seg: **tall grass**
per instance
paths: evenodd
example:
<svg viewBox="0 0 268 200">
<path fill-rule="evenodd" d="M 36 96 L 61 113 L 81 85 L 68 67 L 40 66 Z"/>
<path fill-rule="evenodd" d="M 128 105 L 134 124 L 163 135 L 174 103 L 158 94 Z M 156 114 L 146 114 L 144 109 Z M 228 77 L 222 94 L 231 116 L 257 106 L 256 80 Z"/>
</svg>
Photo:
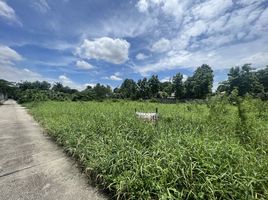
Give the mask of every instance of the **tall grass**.
<svg viewBox="0 0 268 200">
<path fill-rule="evenodd" d="M 268 199 L 268 159 L 267 154 L 268 132 L 267 103 L 258 102 L 251 100 L 246 100 L 240 104 L 240 108 L 228 104 L 222 100 L 218 100 L 205 105 L 193 103 L 172 105 L 167 105 L 152 103 L 130 102 L 123 101 L 119 102 L 45 102 L 29 107 L 33 115 L 59 144 L 63 145 L 66 151 L 80 160 L 85 167 L 85 171 L 89 174 L 100 187 L 108 189 L 115 198 L 126 199 Z M 143 111 L 154 111 L 157 106 L 160 114 L 160 121 L 155 125 L 136 118 L 134 114 L 134 108 Z M 250 139 L 245 142 L 243 136 L 245 129 Z M 241 114 L 238 109 L 244 109 L 245 119 L 241 119 Z"/>
</svg>

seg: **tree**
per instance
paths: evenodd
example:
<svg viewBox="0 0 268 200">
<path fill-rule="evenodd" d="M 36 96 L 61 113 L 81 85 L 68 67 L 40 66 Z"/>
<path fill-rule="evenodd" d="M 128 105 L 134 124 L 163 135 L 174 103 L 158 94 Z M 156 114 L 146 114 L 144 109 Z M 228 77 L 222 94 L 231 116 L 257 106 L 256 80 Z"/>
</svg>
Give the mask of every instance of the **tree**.
<svg viewBox="0 0 268 200">
<path fill-rule="evenodd" d="M 171 82 L 169 81 L 167 81 L 160 84 L 160 91 L 165 92 L 168 96 L 172 96 L 171 95 L 173 91 L 173 86 Z"/>
<path fill-rule="evenodd" d="M 244 64 L 241 68 L 239 67 L 231 68 L 228 74 L 228 78 L 227 83 L 229 86 L 228 91 L 229 95 L 235 88 L 237 88 L 239 97 L 240 96 L 243 96 L 247 94 L 253 94 L 262 93 L 263 91 L 263 85 L 261 84 L 257 75 L 259 73 L 254 72 L 253 69 L 250 64 Z"/>
<path fill-rule="evenodd" d="M 213 78 L 213 71 L 209 65 L 205 64 L 201 65 L 203 66 L 197 68 L 195 71 L 193 76 L 188 78 L 185 83 L 186 93 L 186 97 L 189 98 L 204 98 L 211 94 L 212 94 Z"/>
<path fill-rule="evenodd" d="M 264 91 L 267 92 L 268 92 L 268 64 L 265 69 L 262 69 L 257 72 L 257 74 L 256 74 L 259 81 L 263 86 L 264 87 Z"/>
<path fill-rule="evenodd" d="M 195 83 L 192 77 L 188 77 L 184 84 L 185 90 L 185 97 L 188 98 L 195 98 L 194 89 L 194 85 Z"/>
<path fill-rule="evenodd" d="M 173 78 L 172 87 L 173 85 L 173 90 L 175 93 L 175 97 L 179 99 L 180 98 L 182 98 L 184 94 L 184 87 L 182 79 L 183 81 L 183 75 L 179 73 L 177 73 Z"/>
<path fill-rule="evenodd" d="M 83 90 L 83 91 L 75 93 L 75 94 L 72 99 L 74 101 L 89 101 L 95 99 L 96 99 L 96 95 L 95 92 L 91 86 L 87 86 L 86 89 Z"/>
<path fill-rule="evenodd" d="M 0 79 L 0 95 L 3 94 L 1 95 L 8 96 L 14 96 L 15 94 L 15 89 L 16 89 L 14 84 L 10 82 L 3 79 Z"/>
<path fill-rule="evenodd" d="M 137 98 L 146 99 L 152 98 L 151 97 L 151 95 L 149 83 L 148 84 L 147 78 L 144 78 L 141 80 L 142 79 L 138 80 L 137 87 Z"/>
<path fill-rule="evenodd" d="M 57 82 L 53 85 L 52 89 L 53 91 L 65 93 L 69 94 L 73 94 L 78 92 L 79 91 L 75 89 L 71 89 L 71 88 L 67 86 L 63 86 L 63 84 L 59 82 Z"/>
<path fill-rule="evenodd" d="M 125 98 L 129 98 L 134 99 L 136 98 L 137 90 L 137 85 L 134 80 L 130 79 L 125 79 L 120 88 L 121 93 L 124 99 Z"/>
<path fill-rule="evenodd" d="M 93 90 L 95 94 L 97 99 L 103 99 L 110 96 L 112 91 L 111 90 L 110 86 L 106 86 L 102 85 L 99 83 L 98 83 L 94 86 Z"/>
<path fill-rule="evenodd" d="M 229 91 L 230 85 L 229 87 L 229 82 L 227 81 L 223 81 L 221 82 L 220 82 L 218 87 L 216 91 L 218 93 L 225 92 Z"/>
<path fill-rule="evenodd" d="M 51 84 L 46 81 L 41 81 L 43 82 L 37 81 L 32 82 L 26 81 L 20 83 L 18 83 L 18 86 L 20 90 L 24 91 L 28 89 L 46 90 L 49 90 L 51 86 Z"/>
<path fill-rule="evenodd" d="M 65 87 L 61 84 L 63 83 L 57 82 L 53 85 L 52 89 L 53 91 L 62 92 L 63 91 L 63 87 Z"/>
<path fill-rule="evenodd" d="M 158 93 L 160 90 L 160 82 L 157 75 L 152 75 L 150 79 L 149 78 L 148 82 L 152 96 L 153 97 L 157 97 Z"/>
</svg>

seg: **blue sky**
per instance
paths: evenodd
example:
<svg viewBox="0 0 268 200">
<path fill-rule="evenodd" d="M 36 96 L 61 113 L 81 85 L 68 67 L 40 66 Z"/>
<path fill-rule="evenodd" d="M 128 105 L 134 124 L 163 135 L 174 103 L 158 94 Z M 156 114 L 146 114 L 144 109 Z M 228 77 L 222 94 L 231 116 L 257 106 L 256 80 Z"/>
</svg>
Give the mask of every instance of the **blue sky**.
<svg viewBox="0 0 268 200">
<path fill-rule="evenodd" d="M 254 67 L 261 68 L 268 65 L 268 0 L 128 0 L 56 0 L 32 0 L 28 1 L 14 0 L 0 0 L 0 77 L 11 81 L 38 80 L 46 80 L 52 82 L 59 81 L 73 88 L 82 89 L 87 85 L 93 85 L 99 82 L 114 87 L 119 86 L 124 78 L 131 78 L 135 80 L 155 74 L 159 75 L 160 80 L 168 80 L 178 72 L 183 73 L 185 78 L 191 75 L 196 68 L 204 63 L 209 64 L 215 72 L 214 87 L 221 81 L 225 79 L 229 68 L 246 63 L 252 63 Z"/>
</svg>

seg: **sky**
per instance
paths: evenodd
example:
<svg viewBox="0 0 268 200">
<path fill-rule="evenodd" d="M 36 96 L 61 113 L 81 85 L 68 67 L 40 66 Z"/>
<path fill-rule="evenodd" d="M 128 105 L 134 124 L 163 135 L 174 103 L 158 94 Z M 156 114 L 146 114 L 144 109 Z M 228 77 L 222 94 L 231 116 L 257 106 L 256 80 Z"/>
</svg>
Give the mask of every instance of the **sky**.
<svg viewBox="0 0 268 200">
<path fill-rule="evenodd" d="M 214 90 L 219 82 L 226 79 L 228 71 L 232 67 L 250 63 L 256 68 L 262 68 L 268 65 L 268 0 L 78 0 L 0 0 L 0 79 L 5 79 L 11 81 L 38 81 L 60 82 L 68 86 L 81 90 L 88 85 L 93 85 L 97 83 L 108 84 L 114 88 L 120 86 L 125 77 L 136 80 L 156 74 L 161 81 L 167 81 L 177 73 L 183 74 L 185 79 L 193 74 L 194 70 L 203 64 L 209 64 L 214 71 Z"/>
</svg>

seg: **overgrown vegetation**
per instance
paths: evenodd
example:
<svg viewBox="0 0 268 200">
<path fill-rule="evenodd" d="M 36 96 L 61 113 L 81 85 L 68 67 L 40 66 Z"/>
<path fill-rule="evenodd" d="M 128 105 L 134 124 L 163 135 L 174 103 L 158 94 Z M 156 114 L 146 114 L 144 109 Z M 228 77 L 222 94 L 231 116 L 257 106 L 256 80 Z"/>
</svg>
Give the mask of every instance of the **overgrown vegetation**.
<svg viewBox="0 0 268 200">
<path fill-rule="evenodd" d="M 229 97 L 223 95 L 214 97 L 205 104 L 191 103 L 166 105 L 162 104 L 121 101 L 115 102 L 109 101 L 101 102 L 42 102 L 35 104 L 28 104 L 30 111 L 46 130 L 59 144 L 63 145 L 67 152 L 78 159 L 85 166 L 85 171 L 100 187 L 108 189 L 115 198 L 130 199 L 260 199 L 268 199 L 268 158 L 267 154 L 268 144 L 268 103 L 248 98 L 240 99 L 234 91 L 233 96 Z M 143 111 L 151 111 L 158 107 L 160 114 L 160 119 L 157 125 L 141 121 L 134 116 L 134 108 Z"/>
</svg>

